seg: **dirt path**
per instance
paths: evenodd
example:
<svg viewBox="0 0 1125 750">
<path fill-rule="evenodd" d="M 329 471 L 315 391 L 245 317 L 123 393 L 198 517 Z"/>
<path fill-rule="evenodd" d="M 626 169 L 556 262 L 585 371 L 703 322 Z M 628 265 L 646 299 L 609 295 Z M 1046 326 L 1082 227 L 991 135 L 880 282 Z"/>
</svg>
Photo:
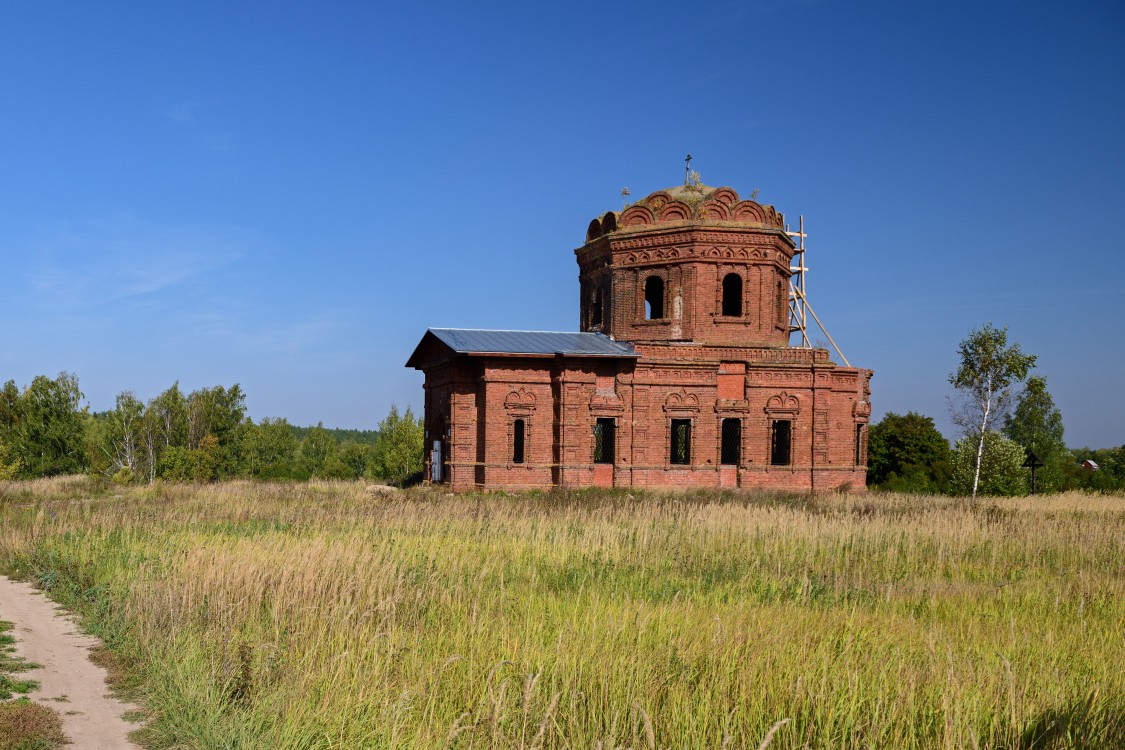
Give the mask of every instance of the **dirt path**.
<svg viewBox="0 0 1125 750">
<path fill-rule="evenodd" d="M 138 727 L 121 718 L 124 713 L 137 708 L 108 696 L 105 670 L 89 661 L 89 649 L 100 643 L 95 637 L 81 634 L 71 618 L 62 614 L 55 604 L 29 585 L 0 576 L 0 618 L 13 622 L 16 654 L 41 667 L 19 675 L 39 682 L 40 688 L 31 694 L 31 698 L 59 711 L 64 731 L 74 744 L 67 747 L 76 750 L 139 750 L 139 746 L 127 740 L 128 733 Z"/>
</svg>

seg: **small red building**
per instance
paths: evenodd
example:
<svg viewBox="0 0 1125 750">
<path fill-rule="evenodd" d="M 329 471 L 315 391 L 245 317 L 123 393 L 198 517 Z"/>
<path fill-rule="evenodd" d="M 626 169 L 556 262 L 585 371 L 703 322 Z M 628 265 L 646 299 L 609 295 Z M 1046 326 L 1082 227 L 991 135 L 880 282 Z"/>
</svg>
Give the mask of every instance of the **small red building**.
<svg viewBox="0 0 1125 750">
<path fill-rule="evenodd" d="M 579 268 L 581 333 L 429 329 L 406 364 L 425 372 L 426 477 L 455 489 L 613 486 L 756 487 L 792 490 L 865 489 L 870 370 L 834 365 L 825 349 L 791 347 L 790 282 L 795 245 L 774 208 L 739 198 L 734 189 L 687 185 L 651 194 L 620 212 L 608 212 L 590 223 L 584 245 L 575 251 Z"/>
</svg>

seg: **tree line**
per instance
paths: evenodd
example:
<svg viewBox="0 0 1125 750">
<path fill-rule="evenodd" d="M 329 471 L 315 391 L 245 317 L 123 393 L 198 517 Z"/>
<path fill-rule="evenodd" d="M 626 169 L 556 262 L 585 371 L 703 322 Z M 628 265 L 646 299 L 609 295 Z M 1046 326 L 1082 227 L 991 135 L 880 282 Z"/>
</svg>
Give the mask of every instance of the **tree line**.
<svg viewBox="0 0 1125 750">
<path fill-rule="evenodd" d="M 84 405 L 76 376 L 63 372 L 53 379 L 40 375 L 21 391 L 11 379 L 0 390 L 0 479 L 27 478 L 86 472 L 123 484 L 168 481 L 210 481 L 240 477 L 269 480 L 346 479 L 368 478 L 401 484 L 422 471 L 423 426 L 409 408 L 401 416 L 394 405 L 375 430 L 330 430 L 323 427 L 295 427 L 282 418 L 254 421 L 246 416 L 245 395 L 240 386 L 203 388 L 185 394 L 176 383 L 146 403 L 129 390 L 118 395 L 113 410 L 93 414 Z M 1095 450 L 1066 447 L 1062 417 L 1042 376 L 1030 374 L 1037 359 L 1008 340 L 1007 329 L 988 325 L 973 331 L 960 343 L 958 368 L 950 375 L 952 416 L 963 432 L 951 447 L 930 417 L 911 411 L 903 415 L 888 413 L 868 431 L 868 484 L 891 491 L 968 495 L 1021 495 L 1030 491 L 1031 470 L 1025 465 L 1032 453 L 1040 462 L 1035 481 L 1039 492 L 1125 489 L 1125 446 Z"/>
<path fill-rule="evenodd" d="M 888 413 L 868 430 L 868 485 L 892 491 L 970 495 L 1023 495 L 1031 490 L 1030 457 L 1038 458 L 1035 480 L 1037 492 L 1053 492 L 1074 489 L 1125 490 L 1125 446 L 1106 449 L 1070 449 L 1065 445 L 1062 415 L 1047 388 L 1046 377 L 1029 374 L 1038 358 L 1022 351 L 1018 343 L 1008 343 L 1007 328 L 988 325 L 970 332 L 958 347 L 958 368 L 948 377 L 954 392 L 950 402 L 953 421 L 963 431 L 952 447 L 934 425 L 933 419 L 912 411 L 904 415 Z M 1083 465 L 1088 459 L 1097 463 L 1097 469 Z"/>
<path fill-rule="evenodd" d="M 240 386 L 201 388 L 185 394 L 176 383 L 146 403 L 129 390 L 118 394 L 113 410 L 93 413 L 84 405 L 76 376 L 63 372 L 53 379 L 40 375 L 22 390 L 10 379 L 0 390 L 0 479 L 30 478 L 87 472 L 122 484 L 168 481 L 212 481 L 239 477 L 271 480 L 344 479 L 368 478 L 401 484 L 422 471 L 423 423 L 408 409 L 402 415 L 394 405 L 376 430 L 328 430 L 321 423 L 314 427 L 295 427 L 282 418 L 265 418 L 257 422 L 246 416 L 245 395 Z"/>
</svg>

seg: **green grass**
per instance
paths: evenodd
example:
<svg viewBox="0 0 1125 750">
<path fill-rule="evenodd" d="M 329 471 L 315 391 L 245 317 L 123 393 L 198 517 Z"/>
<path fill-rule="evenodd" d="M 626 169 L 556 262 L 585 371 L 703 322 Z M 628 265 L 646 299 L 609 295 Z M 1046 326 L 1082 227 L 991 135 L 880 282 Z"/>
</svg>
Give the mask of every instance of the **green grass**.
<svg viewBox="0 0 1125 750">
<path fill-rule="evenodd" d="M 57 713 L 47 707 L 28 701 L 25 695 L 38 686 L 35 681 L 16 679 L 13 675 L 36 667 L 14 654 L 15 639 L 11 634 L 13 623 L 0 620 L 0 750 L 56 750 L 66 742 Z"/>
<path fill-rule="evenodd" d="M 420 490 L 393 501 L 366 496 L 361 485 L 341 483 L 172 486 L 125 490 L 122 496 L 73 497 L 74 482 L 55 495 L 41 485 L 10 483 L 0 493 L 0 568 L 46 587 L 51 596 L 82 613 L 88 627 L 104 639 L 120 686 L 145 703 L 150 721 L 143 740 L 151 748 L 757 748 L 775 728 L 769 748 L 1096 748 L 1125 746 L 1125 498 L 1079 494 L 995 502 L 899 495 L 796 497 L 718 493 L 662 494 L 567 492 L 452 497 Z"/>
<path fill-rule="evenodd" d="M 0 702 L 12 699 L 15 694 L 27 694 L 38 686 L 36 682 L 31 680 L 22 680 L 14 678 L 13 674 L 35 668 L 35 665 L 29 663 L 14 654 L 15 639 L 11 632 L 14 626 L 11 622 L 0 620 Z"/>
</svg>

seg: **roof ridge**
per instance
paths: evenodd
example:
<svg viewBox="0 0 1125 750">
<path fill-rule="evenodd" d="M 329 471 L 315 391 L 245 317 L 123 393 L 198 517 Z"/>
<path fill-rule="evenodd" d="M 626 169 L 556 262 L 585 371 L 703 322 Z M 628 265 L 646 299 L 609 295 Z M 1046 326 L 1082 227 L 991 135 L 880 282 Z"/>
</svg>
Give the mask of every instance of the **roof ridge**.
<svg viewBox="0 0 1125 750">
<path fill-rule="evenodd" d="M 468 328 L 438 327 L 433 327 L 428 330 L 466 331 L 487 332 L 531 333 L 544 333 L 574 335 L 580 335 L 589 334 L 601 336 L 606 336 L 601 332 L 565 331 L 535 330 L 523 329 L 490 329 Z"/>
</svg>

